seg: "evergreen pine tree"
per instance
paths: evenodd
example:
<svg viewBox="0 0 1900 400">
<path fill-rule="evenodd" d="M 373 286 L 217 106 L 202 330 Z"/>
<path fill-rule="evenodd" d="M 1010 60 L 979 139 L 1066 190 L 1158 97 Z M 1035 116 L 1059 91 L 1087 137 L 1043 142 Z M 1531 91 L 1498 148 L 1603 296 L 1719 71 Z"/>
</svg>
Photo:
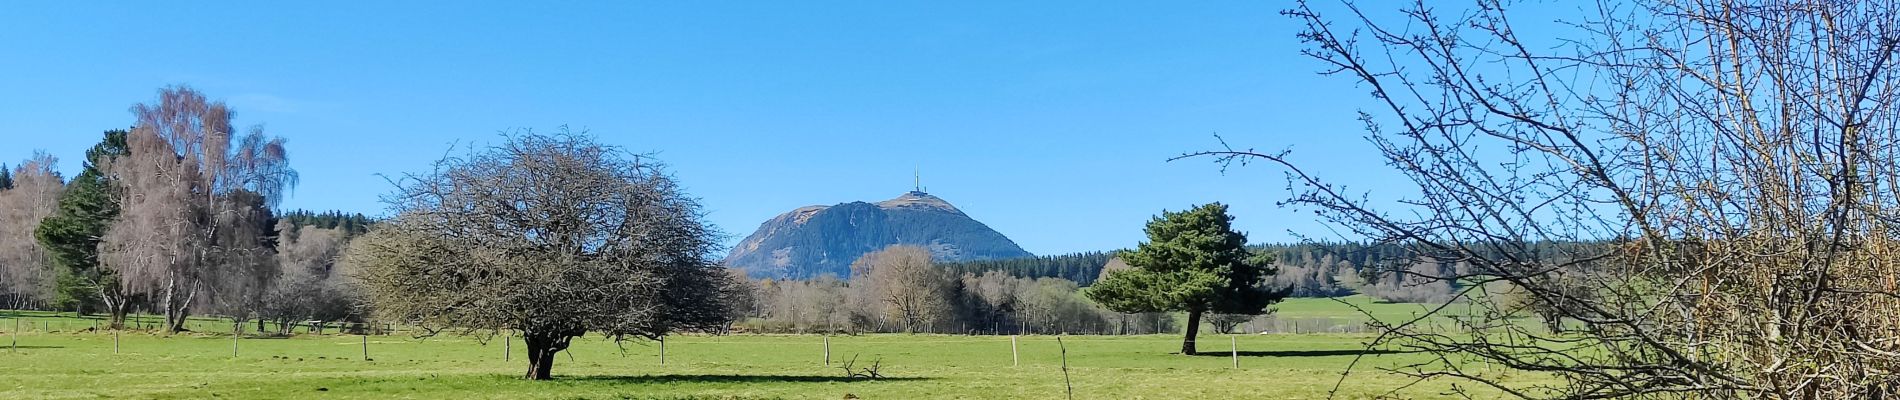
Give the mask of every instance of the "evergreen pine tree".
<svg viewBox="0 0 1900 400">
<path fill-rule="evenodd" d="M 1196 354 L 1195 341 L 1202 316 L 1207 313 L 1257 315 L 1265 312 L 1267 306 L 1285 297 L 1288 291 L 1269 289 L 1262 286 L 1276 272 L 1269 254 L 1246 249 L 1246 236 L 1231 229 L 1232 218 L 1223 204 L 1213 203 L 1180 212 L 1164 212 L 1146 225 L 1149 242 L 1141 243 L 1136 250 L 1123 253 L 1120 257 L 1133 268 L 1109 273 L 1086 292 L 1087 296 L 1111 310 L 1126 313 L 1186 311 L 1188 318 L 1181 354 Z"/>
<path fill-rule="evenodd" d="M 35 232 L 35 237 L 51 256 L 57 272 L 55 302 L 62 307 L 76 307 L 82 310 L 94 310 L 104 300 L 100 296 L 118 293 L 119 279 L 109 271 L 99 267 L 98 246 L 107 229 L 117 217 L 119 210 L 114 185 L 100 168 L 103 162 L 128 154 L 125 130 L 106 131 L 101 142 L 88 150 L 82 172 L 67 184 L 67 188 L 60 198 L 55 213 L 41 221 Z M 115 324 L 121 320 L 124 310 L 123 299 L 114 299 L 119 302 L 113 311 Z"/>
</svg>

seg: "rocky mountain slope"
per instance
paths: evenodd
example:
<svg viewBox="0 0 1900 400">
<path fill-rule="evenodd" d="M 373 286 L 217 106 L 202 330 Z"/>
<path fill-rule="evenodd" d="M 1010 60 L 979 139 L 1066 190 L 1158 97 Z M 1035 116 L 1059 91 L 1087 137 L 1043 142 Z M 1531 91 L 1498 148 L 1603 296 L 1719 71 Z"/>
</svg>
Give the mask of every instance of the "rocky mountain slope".
<svg viewBox="0 0 1900 400">
<path fill-rule="evenodd" d="M 895 244 L 913 244 L 927 247 L 937 260 L 946 262 L 1025 257 L 1032 256 L 1002 234 L 973 219 L 943 199 L 923 192 L 912 191 L 893 199 L 875 203 L 855 202 L 826 206 L 806 206 L 780 215 L 764 223 L 735 247 L 725 261 L 728 266 L 742 269 L 755 277 L 804 279 L 828 273 L 849 277 L 849 264 L 864 254 Z"/>
</svg>

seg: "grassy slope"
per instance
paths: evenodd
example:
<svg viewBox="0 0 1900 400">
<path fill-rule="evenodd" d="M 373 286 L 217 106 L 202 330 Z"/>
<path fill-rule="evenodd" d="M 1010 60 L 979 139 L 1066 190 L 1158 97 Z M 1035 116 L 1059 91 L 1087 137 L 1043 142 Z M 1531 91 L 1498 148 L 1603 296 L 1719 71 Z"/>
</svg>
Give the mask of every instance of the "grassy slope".
<svg viewBox="0 0 1900 400">
<path fill-rule="evenodd" d="M 675 337 L 668 341 L 666 365 L 660 365 L 653 342 L 625 343 L 624 352 L 612 342 L 589 337 L 556 362 L 556 382 L 525 382 L 514 378 L 525 366 L 517 343 L 513 361 L 503 362 L 503 345 L 464 337 L 440 337 L 418 340 L 403 336 L 370 336 L 371 361 L 362 361 L 360 336 L 302 335 L 287 339 L 241 338 L 238 357 L 232 357 L 229 335 L 184 335 L 165 337 L 142 333 L 122 335 L 123 354 L 114 354 L 111 333 L 42 332 L 46 326 L 90 327 L 90 322 L 29 313 L 36 328 L 21 334 L 18 352 L 0 351 L 0 398 L 84 398 L 107 397 L 166 398 L 546 398 L 671 398 L 693 395 L 714 398 L 842 398 L 847 392 L 868 399 L 929 398 L 1063 398 L 1059 351 L 1053 336 L 1025 336 L 1020 339 L 1022 366 L 1011 367 L 1008 337 L 873 335 L 832 338 L 834 363 L 858 354 L 861 366 L 881 356 L 887 381 L 840 380 L 841 371 L 823 364 L 822 339 L 816 336 L 760 335 Z M 1242 370 L 1232 370 L 1225 335 L 1204 335 L 1202 351 L 1223 350 L 1221 355 L 1191 357 L 1169 354 L 1179 347 L 1179 336 L 1065 336 L 1077 398 L 1323 398 L 1367 337 L 1354 335 L 1239 335 Z M 1423 359 L 1419 354 L 1377 354 L 1369 355 L 1347 382 L 1340 398 L 1365 398 L 1400 388 L 1410 381 L 1374 370 Z M 1281 313 L 1329 315 L 1338 304 L 1325 300 L 1302 299 L 1281 305 Z M 1405 397 L 1439 398 L 1451 382 L 1432 382 L 1399 391 Z M 1374 315 L 1407 315 L 1416 305 L 1374 305 Z M 228 322 L 202 321 L 200 327 L 228 326 Z M 9 320 L 0 329 L 12 330 Z"/>
</svg>

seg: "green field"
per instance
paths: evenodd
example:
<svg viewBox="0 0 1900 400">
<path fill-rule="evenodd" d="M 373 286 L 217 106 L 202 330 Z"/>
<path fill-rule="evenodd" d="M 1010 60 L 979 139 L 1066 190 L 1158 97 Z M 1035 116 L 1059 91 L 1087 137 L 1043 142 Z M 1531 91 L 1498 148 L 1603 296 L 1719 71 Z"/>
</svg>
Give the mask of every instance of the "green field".
<svg viewBox="0 0 1900 400">
<path fill-rule="evenodd" d="M 668 339 L 664 366 L 654 342 L 629 342 L 621 346 L 595 336 L 578 342 L 555 366 L 556 381 L 534 382 L 516 379 L 525 366 L 520 347 L 468 337 L 413 338 L 407 335 L 368 336 L 369 361 L 363 360 L 363 336 L 302 334 L 289 338 L 238 338 L 235 357 L 231 335 L 205 333 L 162 336 L 142 332 L 121 334 L 116 355 L 113 333 L 87 331 L 92 321 L 32 312 L 16 314 L 32 326 L 17 334 L 18 350 L 0 350 L 0 398 L 508 398 L 561 399 L 584 398 L 844 398 L 848 394 L 867 399 L 959 398 L 1065 398 L 1062 358 L 1055 336 L 1019 337 L 1020 365 L 1012 366 L 1010 337 L 888 334 L 830 337 L 833 365 L 824 364 L 824 337 L 809 335 L 680 336 Z M 1362 334 L 1283 334 L 1230 336 L 1209 334 L 1202 337 L 1203 356 L 1178 356 L 1179 336 L 1064 336 L 1075 398 L 1260 398 L 1293 399 L 1324 398 L 1370 337 Z M 1388 394 L 1417 398 L 1442 398 L 1454 382 L 1431 382 L 1405 387 L 1411 380 L 1376 370 L 1425 359 L 1421 354 L 1375 351 L 1346 379 L 1338 398 L 1365 398 Z M 1307 317 L 1352 318 L 1328 307 L 1340 306 L 1328 300 L 1299 299 L 1279 306 L 1282 313 Z M 838 366 L 855 355 L 860 367 L 879 359 L 884 380 L 847 379 Z M 1409 315 L 1418 305 L 1370 304 L 1381 318 Z M 1234 369 L 1227 352 L 1232 337 L 1239 345 L 1241 369 Z M 205 319 L 194 326 L 229 328 L 229 323 Z M 0 320 L 11 337 L 14 321 Z M 510 346 L 514 360 L 503 360 Z"/>
</svg>

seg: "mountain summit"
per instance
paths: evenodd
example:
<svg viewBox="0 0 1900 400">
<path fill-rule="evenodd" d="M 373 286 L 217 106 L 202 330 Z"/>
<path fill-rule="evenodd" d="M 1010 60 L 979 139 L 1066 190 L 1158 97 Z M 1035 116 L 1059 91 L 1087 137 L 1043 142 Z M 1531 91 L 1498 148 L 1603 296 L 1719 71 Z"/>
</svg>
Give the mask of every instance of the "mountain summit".
<svg viewBox="0 0 1900 400">
<path fill-rule="evenodd" d="M 879 250 L 894 244 L 911 244 L 927 247 L 937 261 L 959 261 L 1027 257 L 1031 255 L 1002 234 L 973 219 L 943 199 L 920 191 L 912 191 L 892 199 L 876 203 L 853 202 L 827 206 L 810 206 L 798 208 L 767 221 L 735 247 L 724 261 L 728 266 L 744 270 L 753 277 L 802 279 L 829 273 L 842 277 L 849 277 L 849 265 L 863 254 Z"/>
</svg>

